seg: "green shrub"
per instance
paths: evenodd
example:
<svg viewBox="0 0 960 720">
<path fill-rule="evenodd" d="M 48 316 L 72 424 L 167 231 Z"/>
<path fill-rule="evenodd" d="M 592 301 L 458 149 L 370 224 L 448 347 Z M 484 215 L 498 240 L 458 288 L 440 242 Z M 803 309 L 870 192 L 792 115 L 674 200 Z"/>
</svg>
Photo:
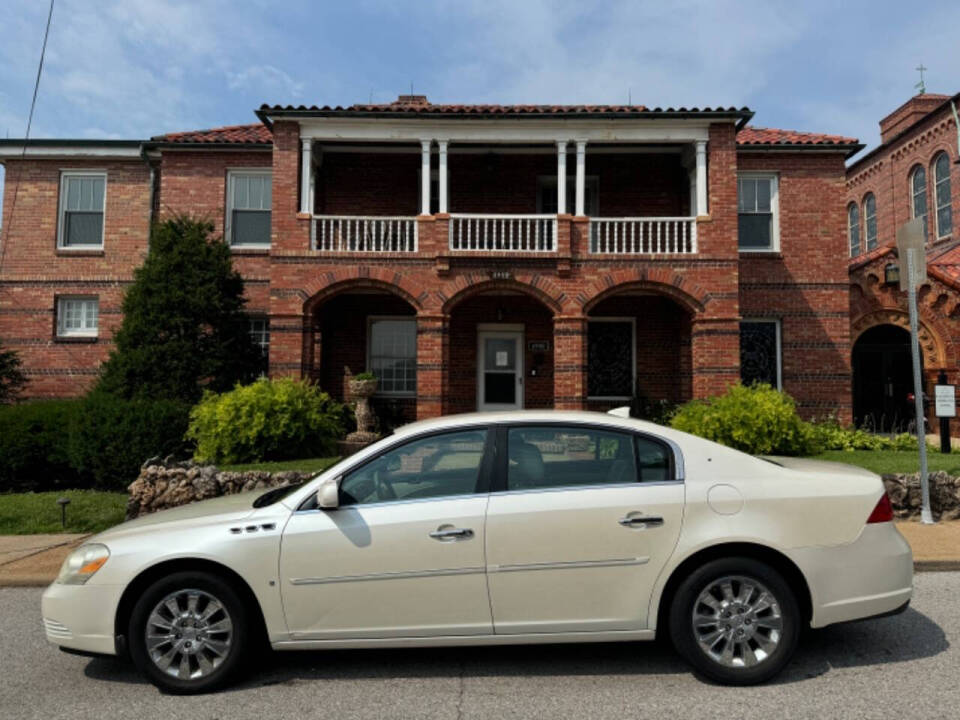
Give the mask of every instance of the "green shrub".
<svg viewBox="0 0 960 720">
<path fill-rule="evenodd" d="M 187 446 L 183 439 L 187 428 L 190 406 L 180 401 L 139 399 L 127 400 L 102 392 L 93 392 L 81 400 L 78 412 L 73 416 L 70 429 L 69 448 L 70 461 L 80 474 L 90 478 L 93 488 L 122 491 L 137 477 L 142 462 L 155 455 L 186 454 Z"/>
<path fill-rule="evenodd" d="M 77 400 L 32 401 L 17 405 L 0 406 L 0 492 L 15 492 L 53 490 L 68 487 L 87 487 L 90 479 L 82 477 L 71 465 L 68 453 L 69 427 L 80 405 Z"/>
<path fill-rule="evenodd" d="M 253 383 L 222 394 L 207 393 L 191 412 L 187 437 L 196 443 L 196 457 L 198 461 L 231 464 L 323 456 L 333 454 L 335 442 L 344 432 L 344 408 L 310 382 L 285 378 L 273 380 L 262 378 Z"/>
<path fill-rule="evenodd" d="M 849 451 L 860 450 L 867 450 L 874 451 L 885 450 L 908 451 L 917 449 L 916 437 L 908 433 L 903 433 L 893 436 L 874 434 L 862 429 L 842 426 L 835 418 L 829 418 L 811 424 L 816 444 L 822 451 L 841 450 Z"/>
<path fill-rule="evenodd" d="M 359 381 L 366 381 L 373 380 L 377 379 L 373 372 L 366 371 L 355 375 L 353 375 L 351 379 Z"/>
<path fill-rule="evenodd" d="M 671 427 L 697 435 L 752 454 L 807 455 L 818 451 L 815 433 L 811 425 L 799 418 L 792 397 L 765 384 L 757 384 L 747 387 L 736 383 L 725 393 L 706 400 L 694 400 L 680 407 L 671 419 Z"/>
</svg>

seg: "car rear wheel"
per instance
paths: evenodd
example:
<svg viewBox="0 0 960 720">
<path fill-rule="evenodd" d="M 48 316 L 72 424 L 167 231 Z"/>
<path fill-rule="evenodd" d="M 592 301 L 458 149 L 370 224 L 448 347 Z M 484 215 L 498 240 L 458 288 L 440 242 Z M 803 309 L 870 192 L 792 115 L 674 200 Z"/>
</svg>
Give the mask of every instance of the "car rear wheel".
<svg viewBox="0 0 960 720">
<path fill-rule="evenodd" d="M 244 604 L 232 586 L 220 577 L 202 572 L 179 572 L 159 580 L 146 589 L 135 605 L 130 620 L 128 637 L 132 658 L 143 674 L 160 689 L 177 694 L 188 694 L 211 691 L 229 682 L 238 672 L 249 638 L 248 616 Z"/>
<path fill-rule="evenodd" d="M 706 563 L 691 574 L 679 586 L 670 610 L 670 634 L 675 648 L 701 674 L 722 684 L 747 685 L 763 682 L 780 672 L 789 661 L 797 645 L 801 620 L 798 604 L 793 591 L 778 572 L 768 565 L 751 558 L 727 558 Z"/>
</svg>

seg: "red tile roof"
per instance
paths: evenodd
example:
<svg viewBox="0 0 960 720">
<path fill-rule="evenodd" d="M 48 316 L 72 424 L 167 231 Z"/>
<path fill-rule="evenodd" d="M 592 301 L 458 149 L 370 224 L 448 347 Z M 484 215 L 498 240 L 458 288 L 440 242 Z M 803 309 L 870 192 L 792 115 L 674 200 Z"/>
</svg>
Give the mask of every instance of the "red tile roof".
<svg viewBox="0 0 960 720">
<path fill-rule="evenodd" d="M 219 127 L 211 129 L 170 133 L 153 137 L 153 141 L 165 143 L 202 144 L 268 144 L 272 143 L 272 133 L 269 128 L 260 123 Z"/>
<path fill-rule="evenodd" d="M 945 249 L 941 248 L 928 252 L 928 269 L 932 271 L 936 274 L 937 270 L 956 284 L 960 285 L 960 243 L 956 243 Z"/>
<path fill-rule="evenodd" d="M 737 136 L 738 145 L 858 145 L 858 139 L 836 135 L 771 128 L 754 127 L 749 125 L 740 130 Z"/>
</svg>

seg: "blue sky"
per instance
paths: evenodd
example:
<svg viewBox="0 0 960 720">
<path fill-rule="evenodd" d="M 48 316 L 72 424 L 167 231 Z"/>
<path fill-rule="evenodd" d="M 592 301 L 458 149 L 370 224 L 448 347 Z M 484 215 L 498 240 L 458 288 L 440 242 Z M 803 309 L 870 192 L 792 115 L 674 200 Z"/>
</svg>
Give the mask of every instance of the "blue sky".
<svg viewBox="0 0 960 720">
<path fill-rule="evenodd" d="M 907 5 L 884 1 L 699 2 L 497 0 L 418 1 L 176 0 L 57 0 L 31 137 L 142 138 L 166 132 L 256 121 L 251 110 L 263 103 L 342 104 L 389 101 L 412 88 L 436 102 L 626 103 L 629 92 L 634 103 L 652 106 L 746 105 L 756 111 L 756 125 L 847 134 L 873 145 L 880 141 L 876 122 L 913 94 L 921 61 L 927 68 L 927 91 L 953 93 L 960 90 L 960 3 L 936 0 Z M 5 0 L 0 53 L 0 137 L 23 137 L 47 11 L 47 0 Z"/>
</svg>

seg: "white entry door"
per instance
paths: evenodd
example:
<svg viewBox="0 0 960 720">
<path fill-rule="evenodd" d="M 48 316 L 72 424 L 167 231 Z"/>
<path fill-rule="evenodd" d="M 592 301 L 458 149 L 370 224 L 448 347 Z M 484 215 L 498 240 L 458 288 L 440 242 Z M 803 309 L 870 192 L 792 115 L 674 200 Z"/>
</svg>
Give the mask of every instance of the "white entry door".
<svg viewBox="0 0 960 720">
<path fill-rule="evenodd" d="M 507 330 L 485 330 L 479 332 L 478 364 L 478 410 L 483 411 L 521 409 L 523 405 L 524 390 L 523 385 L 523 331 Z"/>
</svg>

